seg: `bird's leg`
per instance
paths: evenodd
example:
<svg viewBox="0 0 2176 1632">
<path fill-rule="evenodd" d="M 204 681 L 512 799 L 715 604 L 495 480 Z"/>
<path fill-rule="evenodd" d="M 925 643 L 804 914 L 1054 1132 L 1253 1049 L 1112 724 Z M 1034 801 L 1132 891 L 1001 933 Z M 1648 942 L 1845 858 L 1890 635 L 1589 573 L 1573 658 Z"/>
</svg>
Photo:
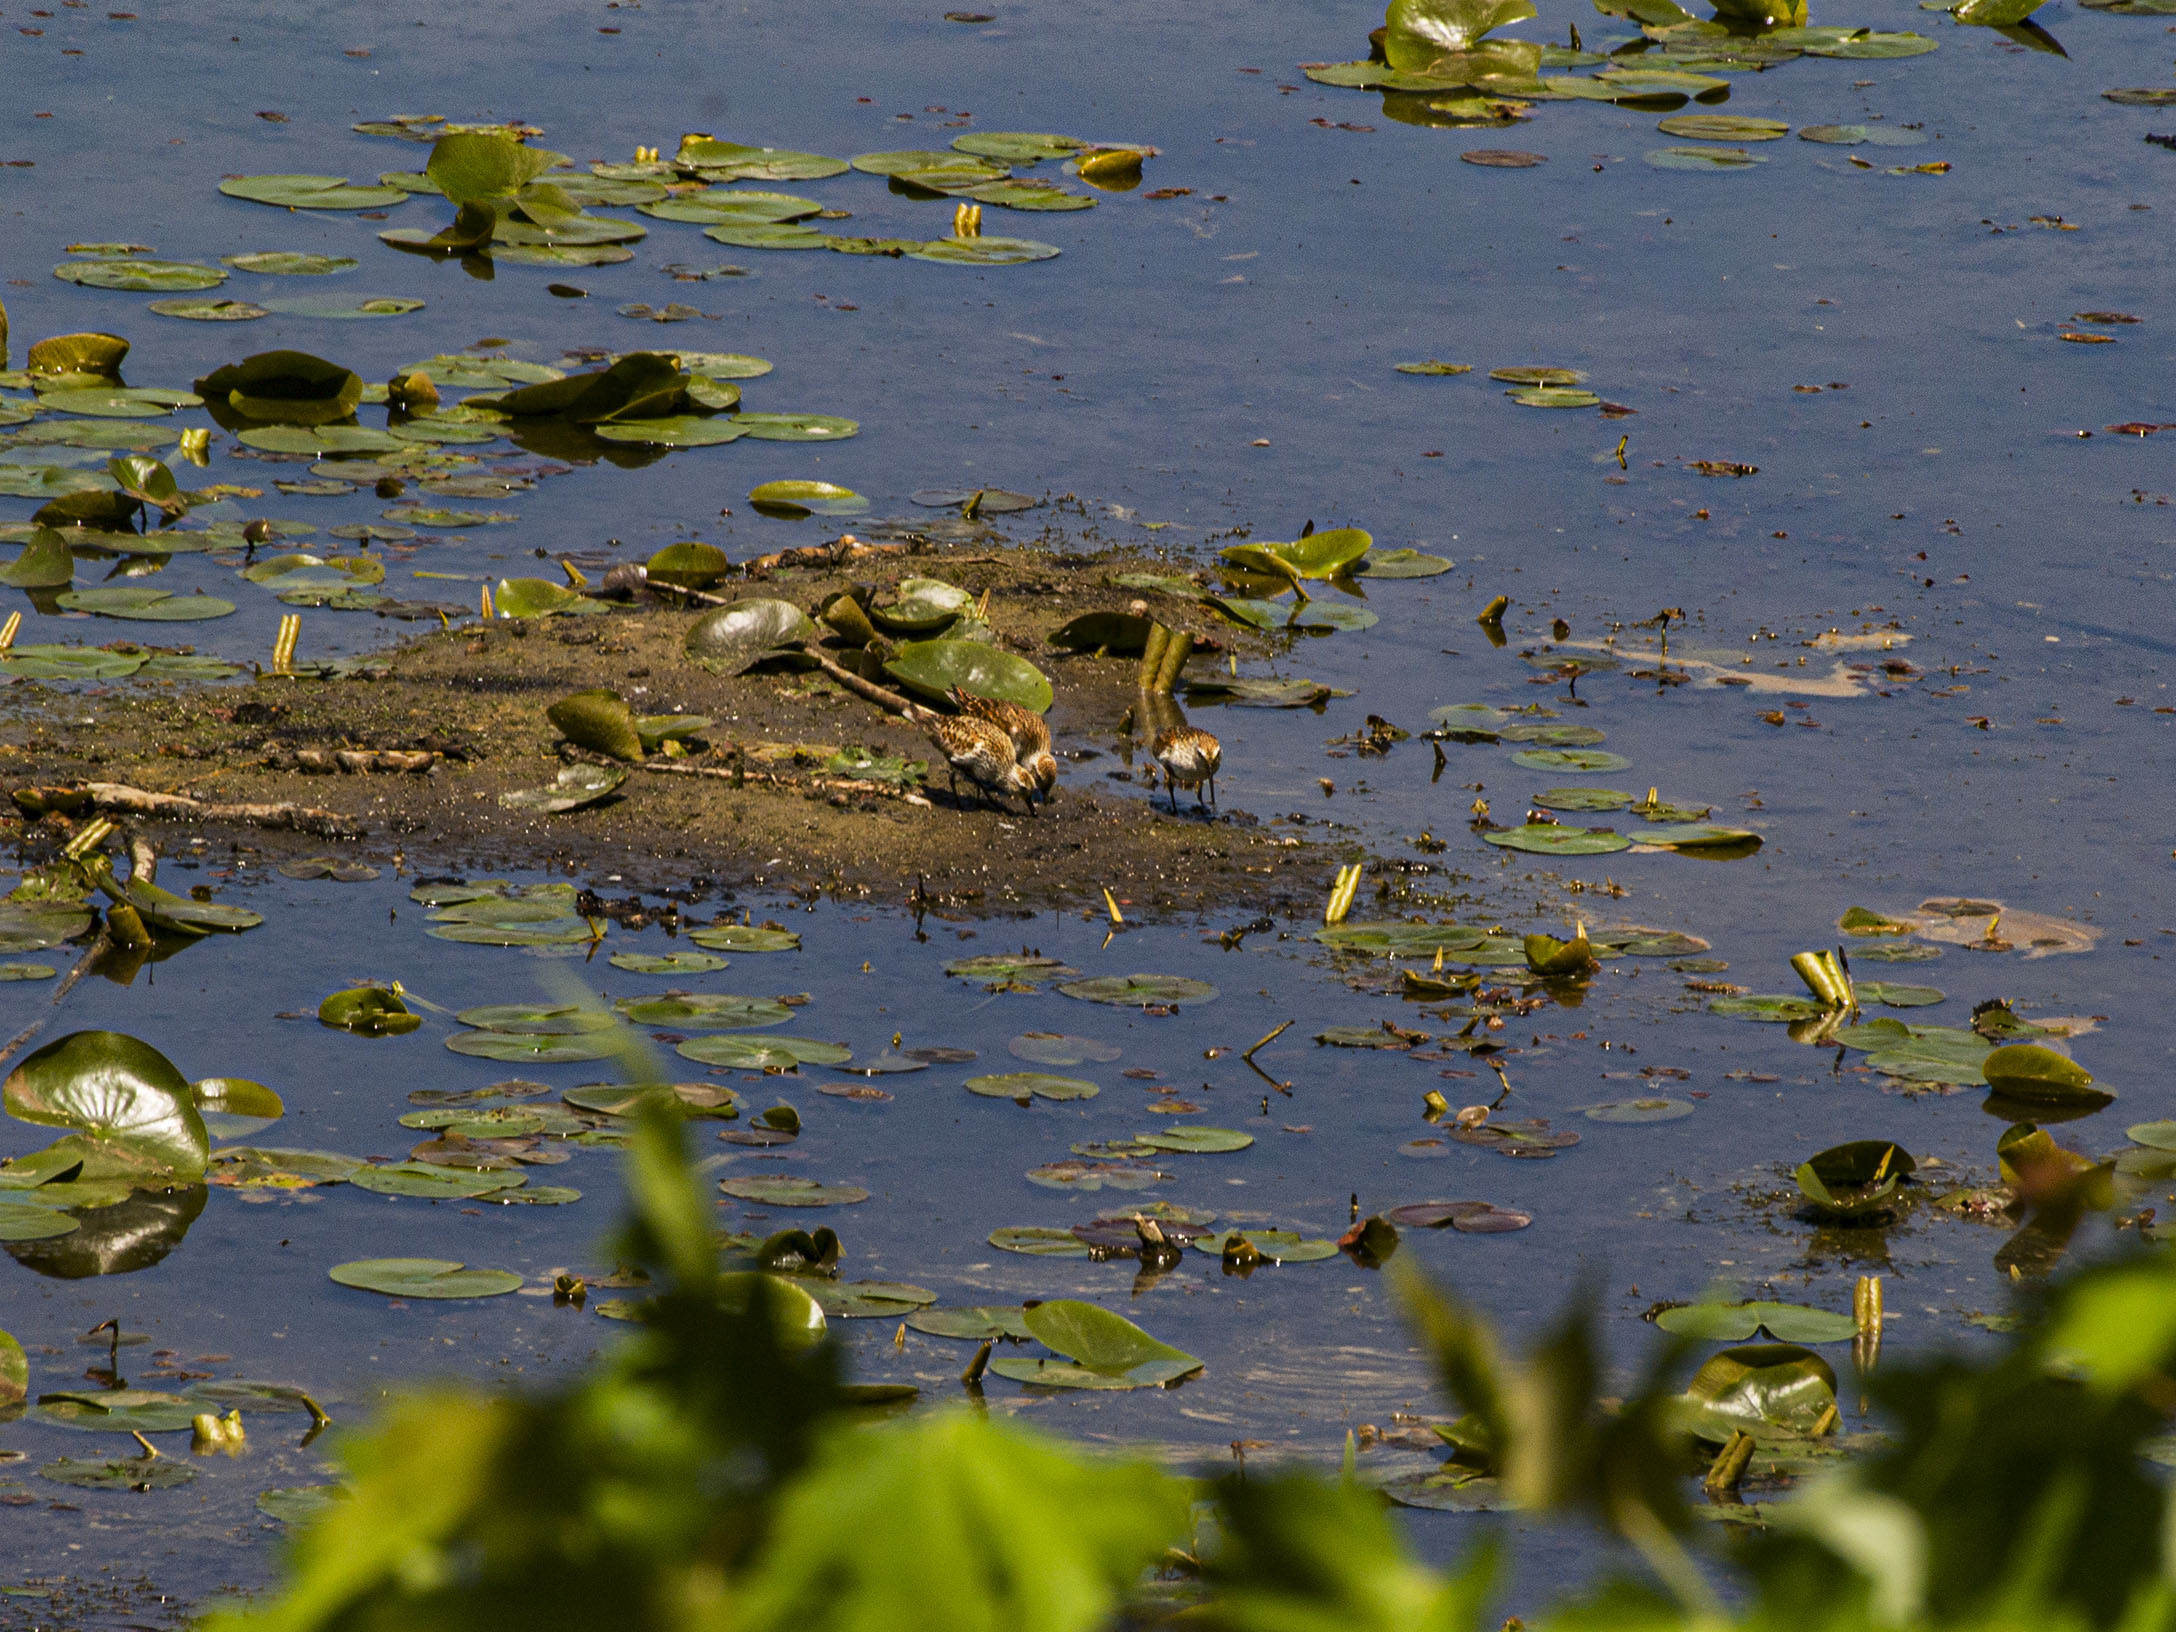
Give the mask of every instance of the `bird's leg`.
<svg viewBox="0 0 2176 1632">
<path fill-rule="evenodd" d="M 1207 778 L 1207 784 L 1209 795 L 1209 801 L 1212 807 L 1217 805 L 1214 774 Z"/>
</svg>

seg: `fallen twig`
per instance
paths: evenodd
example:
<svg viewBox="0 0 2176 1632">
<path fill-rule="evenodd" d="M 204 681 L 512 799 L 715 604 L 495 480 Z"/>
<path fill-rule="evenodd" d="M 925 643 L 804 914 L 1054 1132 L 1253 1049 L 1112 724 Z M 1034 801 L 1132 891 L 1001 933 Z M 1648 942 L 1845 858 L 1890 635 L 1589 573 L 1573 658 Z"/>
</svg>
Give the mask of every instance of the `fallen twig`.
<svg viewBox="0 0 2176 1632">
<path fill-rule="evenodd" d="M 262 827 L 310 832 L 333 837 L 356 836 L 361 830 L 352 819 L 333 811 L 288 803 L 216 803 L 179 795 L 157 793 L 123 784 L 90 782 L 83 785 L 97 809 L 142 816 L 183 821 L 227 821 Z"/>
<path fill-rule="evenodd" d="M 912 805 L 930 807 L 930 802 L 924 795 L 895 783 L 856 778 L 798 777 L 750 766 L 699 766 L 674 761 L 658 760 L 644 763 L 639 769 L 649 773 L 727 780 L 736 784 L 751 783 L 783 788 L 804 788 L 821 791 L 895 798 Z"/>
<path fill-rule="evenodd" d="M 893 713 L 905 715 L 910 705 L 905 697 L 846 669 L 811 643 L 804 642 L 800 649 L 816 661 L 827 674 L 864 698 Z"/>
</svg>

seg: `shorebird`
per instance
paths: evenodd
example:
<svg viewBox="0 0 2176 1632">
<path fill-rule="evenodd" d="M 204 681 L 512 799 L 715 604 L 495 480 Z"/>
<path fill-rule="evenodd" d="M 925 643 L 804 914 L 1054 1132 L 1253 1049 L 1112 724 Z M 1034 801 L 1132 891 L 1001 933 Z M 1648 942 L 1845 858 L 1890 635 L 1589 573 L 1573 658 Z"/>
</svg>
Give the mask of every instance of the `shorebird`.
<svg viewBox="0 0 2176 1632">
<path fill-rule="evenodd" d="M 1057 778 L 1057 764 L 1052 749 L 1052 740 L 1045 718 L 1031 710 L 1007 701 L 971 694 L 956 686 L 948 695 L 962 715 L 997 726 L 1009 736 L 1017 763 L 1032 777 L 1037 794 L 1046 802 Z"/>
<path fill-rule="evenodd" d="M 905 716 L 919 726 L 948 761 L 954 798 L 958 798 L 958 777 L 963 773 L 999 809 L 998 795 L 1018 793 L 1032 816 L 1032 797 L 1036 784 L 1033 774 L 1018 762 L 1010 736 L 1001 727 L 971 715 L 944 715 L 917 704 L 910 704 Z"/>
<path fill-rule="evenodd" d="M 1153 740 L 1152 753 L 1163 770 L 1171 796 L 1173 813 L 1177 811 L 1177 789 L 1182 786 L 1196 788 L 1198 807 L 1203 803 L 1201 789 L 1206 784 L 1210 800 L 1214 798 L 1214 780 L 1221 763 L 1221 746 L 1217 738 L 1207 731 L 1188 725 L 1178 725 L 1159 732 Z"/>
</svg>

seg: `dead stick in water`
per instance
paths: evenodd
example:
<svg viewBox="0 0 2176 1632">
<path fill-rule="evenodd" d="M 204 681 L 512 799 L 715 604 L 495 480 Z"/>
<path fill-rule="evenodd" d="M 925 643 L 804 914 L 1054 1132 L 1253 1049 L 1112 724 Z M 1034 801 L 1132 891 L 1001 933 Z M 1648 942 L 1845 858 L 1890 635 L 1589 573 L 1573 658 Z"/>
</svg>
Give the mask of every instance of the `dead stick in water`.
<svg viewBox="0 0 2176 1632">
<path fill-rule="evenodd" d="M 910 705 L 905 697 L 846 669 L 826 654 L 804 642 L 800 649 L 816 661 L 827 674 L 864 698 L 895 714 L 905 715 Z"/>
</svg>

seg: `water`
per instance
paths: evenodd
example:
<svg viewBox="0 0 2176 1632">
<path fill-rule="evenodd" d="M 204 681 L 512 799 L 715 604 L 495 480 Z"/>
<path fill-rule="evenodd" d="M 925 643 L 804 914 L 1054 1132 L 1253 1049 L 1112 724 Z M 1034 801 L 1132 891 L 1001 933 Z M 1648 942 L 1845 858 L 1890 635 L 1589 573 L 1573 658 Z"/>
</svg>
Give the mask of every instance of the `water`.
<svg viewBox="0 0 2176 1632">
<path fill-rule="evenodd" d="M 1197 710 L 1225 739 L 1224 801 L 1434 868 L 1409 885 L 1482 897 L 1456 915 L 1561 929 L 1569 913 L 1699 933 L 1753 991 L 1789 990 L 1788 954 L 1829 941 L 1841 910 L 1972 894 L 2097 926 L 2093 952 L 2037 961 L 1970 951 L 1873 972 L 1945 989 L 1944 1025 L 1982 998 L 2107 1019 L 2074 1049 L 2122 1102 L 2063 1136 L 2096 1154 L 2167 1107 L 2167 1041 L 2150 1021 L 2175 920 L 2160 805 L 2170 523 L 2161 442 L 2103 428 L 2169 418 L 2156 112 L 2105 103 L 2100 89 L 2158 80 L 2164 22 L 2045 6 L 2067 60 L 1894 3 L 1813 18 L 1928 31 L 1941 49 L 1911 61 L 1800 61 L 1734 80 L 1727 112 L 1925 127 L 1917 149 L 1767 143 L 1755 170 L 1710 176 L 1651 169 L 1655 115 L 1566 102 L 1509 131 L 1416 130 L 1290 66 L 1360 55 L 1373 14 L 1212 6 L 1176 18 L 1093 4 L 966 27 L 914 8 L 491 8 L 350 18 L 231 8 L 220 27 L 62 7 L 14 44 L 51 112 L 7 138 L 8 302 L 16 342 L 92 326 L 128 334 L 132 383 L 181 384 L 244 352 L 291 344 L 349 361 L 367 378 L 491 335 L 520 357 L 665 343 L 773 357 L 748 404 L 848 414 L 862 435 L 830 447 L 748 443 L 556 476 L 508 502 L 524 519 L 397 563 L 388 586 L 465 603 L 473 583 L 406 583 L 411 569 L 495 577 L 551 553 L 709 537 L 737 557 L 830 532 L 753 518 L 740 496 L 760 479 L 819 475 L 901 514 L 913 488 L 990 483 L 1081 498 L 1063 536 L 1195 552 L 1219 533 L 1351 524 L 1455 558 L 1455 575 L 1370 587 L 1375 630 L 1305 641 L 1276 667 L 1355 691 L 1322 711 Z M 1892 1345 L 1975 1341 L 1962 1316 L 2003 1307 L 1994 1231 L 1921 1208 L 1877 1260 L 1748 1195 L 1828 1143 L 1878 1135 L 1984 1179 L 1997 1129 L 1973 1093 L 1905 1099 L 1770 1028 L 1709 1016 L 1658 959 L 1611 962 L 1580 1010 L 1545 1009 L 1506 1030 L 1516 1107 L 1585 1135 L 1553 1162 L 1401 1157 L 1427 1090 L 1484 1099 L 1489 1073 L 1307 1042 L 1325 1024 L 1439 1025 L 1345 985 L 1297 921 L 1223 951 L 1225 918 L 1128 930 L 1068 917 L 923 925 L 892 908 L 825 905 L 791 919 L 806 948 L 684 982 L 700 990 L 812 993 L 789 1029 L 875 1051 L 891 1038 L 977 1049 L 977 1063 L 877 1081 L 897 1098 L 865 1106 L 768 1080 L 808 1121 L 801 1143 L 727 1168 L 859 1179 L 872 1201 L 822 1215 L 846 1236 L 850 1276 L 917 1281 L 948 1303 L 1095 1295 L 1209 1362 L 1177 1391 L 1003 1403 L 1063 1431 L 1212 1455 L 1335 1454 L 1348 1427 L 1438 1405 L 1380 1278 L 1337 1260 L 1229 1280 L 1200 1255 L 1135 1297 L 1131 1266 L 1021 1257 L 982 1245 L 993 1227 L 1079 1222 L 1098 1207 L 1017 1177 L 1070 1145 L 1158 1126 L 1124 1067 L 1145 1066 L 1258 1143 L 1240 1155 L 1173 1158 L 1166 1196 L 1335 1235 L 1359 1204 L 1471 1195 L 1535 1214 L 1514 1236 L 1408 1232 L 1404 1247 L 1519 1335 L 1537 1329 L 1588 1272 L 1628 1361 L 1647 1305 L 1724 1280 L 1838 1308 L 1861 1270 L 1887 1273 Z M 1082 212 L 985 221 L 1064 248 L 1054 263 L 996 270 L 721 248 L 666 222 L 618 269 L 502 268 L 491 282 L 379 248 L 356 218 L 287 216 L 213 192 L 221 173 L 412 169 L 426 149 L 349 135 L 349 122 L 399 111 L 530 119 L 579 160 L 672 143 L 682 129 L 842 155 L 1016 127 L 1157 144 L 1143 189 Z M 222 1190 L 160 1263 L 127 1276 L 63 1282 L 4 1265 L 6 1318 L 49 1389 L 103 1357 L 77 1336 L 109 1316 L 186 1368 L 304 1383 L 348 1421 L 394 1381 L 564 1376 L 612 1331 L 535 1295 L 399 1310 L 324 1280 L 339 1259 L 429 1251 L 524 1273 L 593 1267 L 618 1194 L 606 1150 L 538 1176 L 585 1190 L 571 1209 L 438 1205 L 338 1188 L 253 1206 Z M 426 939 L 405 884 L 298 884 L 252 867 L 226 885 L 268 920 L 117 985 L 79 986 L 58 1025 L 131 1031 L 196 1075 L 261 1077 L 290 1105 L 266 1142 L 398 1155 L 407 1093 L 512 1074 L 416 1037 L 367 1042 L 278 1016 L 363 976 L 396 977 L 446 1008 L 529 996 L 550 964 Z M 82 1510 L 16 1513 L 25 1574 L 139 1567 L 177 1595 L 265 1580 L 271 1535 L 254 1493 L 318 1476 L 298 1417 L 256 1417 L 250 1457 L 157 1496 L 70 1491 L 0 1468 Z M 235 277 L 219 294 L 415 294 L 427 310 L 383 323 L 181 324 L 46 276 L 68 242 L 114 237 L 194 260 L 265 247 L 358 254 L 362 271 L 322 281 Z M 1461 825 L 1476 796 L 1503 822 L 1559 781 L 1651 786 L 1762 832 L 1758 856 L 1726 864 L 1628 854 L 1547 863 L 1486 848 Z M 1382 760 L 1326 757 L 1373 712 L 1416 732 L 1442 703 L 1537 701 L 1606 731 L 1622 775 L 1524 773 L 1502 748 L 1404 742 Z M 1161 970 L 1214 980 L 1219 1000 L 1170 1020 L 946 981 L 943 960 L 1026 941 L 1091 973 Z M 1592 642 L 1672 606 L 1673 654 L 1739 652 L 1775 691 L 1587 675 L 1572 694 L 1524 661 L 1558 616 Z M 1121 1047 L 1092 1103 L 1022 1110 L 960 1090 L 1028 1029 L 1085 1032 Z M 238 614 L 178 632 L 26 615 L 22 641 L 144 635 L 261 657 L 283 606 L 204 558 L 180 558 L 156 583 L 230 594 Z M 1514 362 L 1575 366 L 1631 418 L 1519 408 L 1484 375 Z M 963 1347 L 851 1322 L 857 1367 L 948 1393 Z M 788 187 L 855 210 L 854 232 L 939 233 L 942 211 L 853 176 Z M 268 487 L 248 509 L 330 525 L 378 518 L 373 497 L 277 499 L 273 466 L 216 456 L 208 478 Z M 1649 1065 L 1696 1113 L 1654 1127 L 1590 1123 L 1577 1107 L 1643 1092 Z M 304 656 L 365 648 L 400 633 L 374 618 L 305 613 Z M 1832 696 L 1833 665 L 1902 654 L 1926 678 Z M 1590 1567 L 1576 1539 L 1528 1534 L 1522 1582 Z M 0 1441 L 38 1461 L 108 1442 L 24 1420 Z M 2100 347 L 2057 341 L 2075 311 L 2142 315 Z M 718 319 L 653 328 L 611 308 L 677 298 Z M 1552 3 L 1527 37 L 1630 32 Z M 1274 1096 L 1230 1054 L 1290 1017 L 1260 1063 L 1294 1091 Z M 1455 161 L 1474 146 L 1532 148 L 1546 166 L 1497 171 Z M 1476 1521 L 1415 1514 L 1421 1546 L 1447 1557 Z M 755 277 L 675 284 L 663 261 L 736 262 Z M 1470 620 L 1496 592 L 1513 596 L 1502 652 Z M 1871 655 L 1801 645 L 1831 630 L 1889 636 Z M 674 983 L 607 969 L 583 973 L 613 997 Z M 0 990 L 9 1032 L 44 1001 L 26 984 Z M 1426 356 L 1475 364 L 1455 380 L 1392 373 Z M 1697 476 L 1696 458 L 1758 465 L 1747 478 Z M 1069 741 L 1110 748 L 1109 722 L 1076 720 Z M 1880 166 L 1940 159 L 1948 174 L 1889 176 Z M 561 1089 L 598 1071 L 526 1069 Z"/>
</svg>

